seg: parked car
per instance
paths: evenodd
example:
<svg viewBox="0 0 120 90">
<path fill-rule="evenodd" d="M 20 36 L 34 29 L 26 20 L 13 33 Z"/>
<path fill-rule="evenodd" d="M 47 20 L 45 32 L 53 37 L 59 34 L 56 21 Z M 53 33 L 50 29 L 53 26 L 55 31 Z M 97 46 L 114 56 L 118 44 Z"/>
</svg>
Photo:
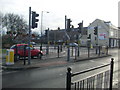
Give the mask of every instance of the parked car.
<svg viewBox="0 0 120 90">
<path fill-rule="evenodd" d="M 69 46 L 73 47 L 77 47 L 79 45 L 76 43 L 69 43 Z"/>
<path fill-rule="evenodd" d="M 10 50 L 11 49 L 14 49 L 14 56 L 17 57 L 17 61 L 18 59 L 19 61 L 20 57 L 25 57 L 23 56 L 28 57 L 28 48 L 29 50 L 28 44 L 18 44 L 11 46 Z M 43 52 L 38 49 L 35 49 L 35 48 L 31 46 L 30 48 L 31 54 L 31 58 L 34 58 L 35 56 L 41 59 L 43 54 Z"/>
</svg>

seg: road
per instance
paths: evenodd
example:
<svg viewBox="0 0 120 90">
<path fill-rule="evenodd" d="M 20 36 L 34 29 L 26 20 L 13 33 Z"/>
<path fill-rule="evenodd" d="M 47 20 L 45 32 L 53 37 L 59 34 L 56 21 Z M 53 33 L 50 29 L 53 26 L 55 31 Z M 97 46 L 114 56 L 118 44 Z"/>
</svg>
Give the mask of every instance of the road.
<svg viewBox="0 0 120 90">
<path fill-rule="evenodd" d="M 2 75 L 3 84 L 3 88 L 65 88 L 66 76 L 66 71 L 68 66 L 72 68 L 72 72 L 74 73 L 75 72 L 81 71 L 91 68 L 101 65 L 104 65 L 110 63 L 110 58 L 113 57 L 115 59 L 115 63 L 114 68 L 115 71 L 118 70 L 118 52 L 116 49 L 112 50 L 109 52 L 114 56 L 97 59 L 92 60 L 77 62 L 78 63 L 73 63 L 69 65 L 63 66 L 59 67 L 61 66 L 54 67 L 33 69 L 29 70 L 20 71 L 6 72 L 2 74 L 0 74 L 1 75 Z M 115 73 L 114 78 L 114 82 L 117 82 L 118 80 L 118 73 Z M 103 70 L 98 70 L 96 71 L 93 72 L 96 73 L 101 71 Z M 85 75 L 88 76 L 90 76 L 90 74 Z M 82 78 L 85 77 L 84 75 Z M 104 70 L 106 69 L 105 67 Z"/>
</svg>

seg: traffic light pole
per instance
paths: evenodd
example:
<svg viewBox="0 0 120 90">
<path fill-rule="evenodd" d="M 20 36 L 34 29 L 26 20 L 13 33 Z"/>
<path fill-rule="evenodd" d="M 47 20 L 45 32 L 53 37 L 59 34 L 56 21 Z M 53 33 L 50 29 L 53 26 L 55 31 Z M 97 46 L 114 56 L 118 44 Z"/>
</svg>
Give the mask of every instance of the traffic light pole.
<svg viewBox="0 0 120 90">
<path fill-rule="evenodd" d="M 48 31 L 47 36 L 47 44 L 46 53 L 48 56 L 49 52 L 49 44 L 50 46 L 49 39 L 49 27 L 48 29 L 47 33 Z"/>
<path fill-rule="evenodd" d="M 79 25 L 78 30 L 79 28 L 79 33 L 80 33 L 78 37 L 78 58 L 80 55 L 80 38 L 82 38 L 83 34 L 83 20 L 82 22 L 77 25 Z"/>
<path fill-rule="evenodd" d="M 98 48 L 99 50 L 98 45 L 98 24 L 97 26 L 97 30 L 96 33 L 97 31 L 96 43 L 96 54 L 98 54 Z"/>
<path fill-rule="evenodd" d="M 70 61 L 70 49 L 69 44 L 70 38 L 66 31 L 67 30 L 66 26 L 67 26 L 66 20 L 67 22 L 67 16 L 65 14 L 65 33 L 68 39 L 67 41 L 68 47 L 67 45 L 68 50 L 67 57 L 67 61 Z"/>
<path fill-rule="evenodd" d="M 97 46 L 98 44 L 98 24 L 97 26 Z"/>
<path fill-rule="evenodd" d="M 28 65 L 30 65 L 31 57 L 30 47 L 31 35 L 31 7 L 29 7 L 29 33 L 28 46 L 29 46 L 28 53 Z"/>
<path fill-rule="evenodd" d="M 43 15 L 43 10 L 41 13 L 41 43 L 40 50 L 42 50 L 42 27 Z"/>
</svg>

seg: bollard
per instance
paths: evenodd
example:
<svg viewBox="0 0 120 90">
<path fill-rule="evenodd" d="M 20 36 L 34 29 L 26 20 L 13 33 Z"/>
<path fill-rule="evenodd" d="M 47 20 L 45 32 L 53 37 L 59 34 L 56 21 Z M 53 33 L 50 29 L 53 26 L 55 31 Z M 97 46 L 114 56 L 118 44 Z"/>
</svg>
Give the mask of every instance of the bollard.
<svg viewBox="0 0 120 90">
<path fill-rule="evenodd" d="M 98 56 L 100 56 L 100 45 L 99 48 L 99 52 Z"/>
<path fill-rule="evenodd" d="M 71 55 L 73 58 L 73 45 L 72 47 Z"/>
<path fill-rule="evenodd" d="M 113 80 L 113 74 L 114 62 L 113 60 L 115 59 L 111 58 L 111 62 L 110 69 L 110 88 L 109 86 L 110 90 L 112 90 Z"/>
<path fill-rule="evenodd" d="M 49 53 L 49 44 L 48 46 L 48 55 Z"/>
<path fill-rule="evenodd" d="M 70 61 L 70 47 L 68 45 L 68 50 L 67 57 L 67 61 Z"/>
<path fill-rule="evenodd" d="M 54 44 L 54 49 L 56 49 L 56 44 Z"/>
<path fill-rule="evenodd" d="M 41 43 L 40 49 L 42 52 L 42 45 Z"/>
<path fill-rule="evenodd" d="M 97 45 L 96 48 L 96 55 L 97 53 L 98 49 L 97 51 Z"/>
<path fill-rule="evenodd" d="M 90 56 L 90 47 L 88 47 L 88 59 Z"/>
<path fill-rule="evenodd" d="M 67 72 L 66 85 L 66 90 L 71 90 L 71 76 L 72 72 L 71 74 L 71 68 L 69 67 L 67 68 Z"/>
<path fill-rule="evenodd" d="M 107 56 L 108 54 L 108 46 L 106 46 L 106 51 L 107 49 L 106 54 Z"/>
<path fill-rule="evenodd" d="M 62 53 L 62 44 L 60 50 Z"/>
<path fill-rule="evenodd" d="M 58 46 L 58 59 L 59 57 L 59 44 Z"/>
<path fill-rule="evenodd" d="M 80 50 L 79 49 L 80 49 L 78 45 L 78 56 L 78 58 L 80 54 Z"/>
<path fill-rule="evenodd" d="M 46 49 L 46 55 L 50 54 L 49 53 L 49 46 L 47 44 Z"/>
<path fill-rule="evenodd" d="M 75 60 L 77 60 L 77 47 L 75 45 Z"/>
<path fill-rule="evenodd" d="M 17 44 L 15 48 L 16 48 L 15 60 L 16 61 L 18 61 L 18 57 L 17 59 L 18 53 L 18 51 Z"/>
<path fill-rule="evenodd" d="M 24 65 L 26 65 L 26 46 L 24 46 Z"/>
</svg>

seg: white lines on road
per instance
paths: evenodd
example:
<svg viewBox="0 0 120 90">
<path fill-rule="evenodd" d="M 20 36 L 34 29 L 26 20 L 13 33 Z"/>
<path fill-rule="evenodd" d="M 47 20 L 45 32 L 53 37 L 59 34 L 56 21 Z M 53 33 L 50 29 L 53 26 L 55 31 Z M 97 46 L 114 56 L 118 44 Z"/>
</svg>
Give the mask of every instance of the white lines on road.
<svg viewBox="0 0 120 90">
<path fill-rule="evenodd" d="M 61 76 L 64 74 L 59 74 Z"/>
<path fill-rule="evenodd" d="M 2 71 L 3 70 L 0 70 L 0 74 Z"/>
<path fill-rule="evenodd" d="M 4 72 L 3 70 L 2 74 L 5 75 L 6 74 L 10 74 L 15 73 L 20 71 L 10 71 Z"/>
<path fill-rule="evenodd" d="M 96 62 L 94 60 L 90 60 L 90 62 Z"/>
<path fill-rule="evenodd" d="M 2 70 L 0 70 L 0 75 L 2 75 Z"/>
</svg>

